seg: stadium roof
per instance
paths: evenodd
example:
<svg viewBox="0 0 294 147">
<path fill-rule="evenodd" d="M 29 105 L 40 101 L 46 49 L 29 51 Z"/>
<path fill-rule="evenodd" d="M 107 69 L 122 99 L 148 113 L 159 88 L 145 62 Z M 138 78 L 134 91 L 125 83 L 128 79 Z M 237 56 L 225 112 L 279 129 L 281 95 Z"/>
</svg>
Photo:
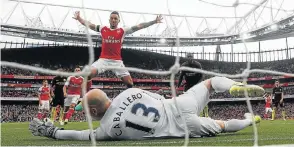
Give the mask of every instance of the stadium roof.
<svg viewBox="0 0 294 147">
<path fill-rule="evenodd" d="M 136 24 L 154 19 L 156 14 L 164 14 L 164 21 L 163 23 L 134 33 L 134 36 L 160 36 L 167 37 L 176 36 L 175 31 L 177 27 L 179 31 L 179 36 L 184 37 L 195 37 L 236 34 L 256 29 L 288 17 L 294 14 L 293 4 L 292 0 L 147 0 L 112 0 L 110 1 L 84 0 L 84 4 L 86 16 L 91 22 L 99 24 L 108 25 L 108 19 L 110 11 L 116 10 L 120 12 L 121 18 L 121 26 L 131 26 Z M 36 28 L 47 28 L 71 31 L 84 31 L 84 28 L 71 18 L 75 10 L 82 10 L 82 1 L 78 0 L 74 1 L 70 0 L 28 0 L 11 0 L 2 2 L 1 19 L 4 24 L 9 24 L 33 27 Z M 170 10 L 172 17 L 168 16 Z M 171 21 L 173 20 L 175 24 Z"/>
</svg>

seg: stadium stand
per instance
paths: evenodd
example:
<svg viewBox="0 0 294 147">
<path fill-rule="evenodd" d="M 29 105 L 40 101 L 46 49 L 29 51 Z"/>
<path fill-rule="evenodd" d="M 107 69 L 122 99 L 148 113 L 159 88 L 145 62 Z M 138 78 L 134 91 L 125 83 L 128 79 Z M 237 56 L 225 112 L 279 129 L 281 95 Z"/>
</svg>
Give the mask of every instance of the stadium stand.
<svg viewBox="0 0 294 147">
<path fill-rule="evenodd" d="M 1 110 L 1 122 L 13 122 L 30 121 L 36 115 L 38 106 L 36 102 L 25 98 L 33 98 L 37 96 L 36 90 L 41 86 L 42 79 L 52 79 L 53 75 L 48 75 L 40 73 L 36 73 L 31 71 L 12 68 L 1 66 L 1 98 L 9 98 L 2 101 Z M 66 71 L 71 71 L 77 65 L 84 66 L 87 62 L 87 47 L 82 47 L 67 46 L 63 47 L 45 47 L 18 49 L 4 49 L 1 51 L 3 60 L 10 61 L 16 61 L 20 63 L 53 69 L 63 68 Z M 175 58 L 174 56 L 131 49 L 122 49 L 122 55 L 126 66 L 131 67 L 136 67 L 145 69 L 160 70 L 167 70 L 173 65 Z M 212 118 L 219 119 L 241 118 L 247 109 L 245 101 L 235 101 L 239 99 L 230 96 L 228 92 L 215 94 L 210 97 L 213 99 L 209 106 L 209 114 Z M 286 111 L 288 118 L 294 118 L 294 107 L 293 103 L 294 87 L 294 77 L 269 75 L 267 74 L 254 73 L 249 76 L 248 83 L 262 85 L 269 92 L 273 86 L 275 79 L 280 79 L 286 95 Z M 133 79 L 134 77 L 135 87 L 139 87 L 147 90 L 156 91 L 162 88 L 165 95 L 170 95 L 168 76 L 157 76 L 131 72 Z M 115 76 L 112 72 L 106 72 L 99 75 L 97 80 L 94 79 L 92 88 L 103 88 L 112 99 L 121 91 L 126 88 Z M 239 73 L 246 68 L 246 63 L 226 62 L 203 60 L 198 60 L 203 66 L 205 70 L 213 71 L 230 74 L 235 74 Z M 252 63 L 251 68 L 266 69 L 294 73 L 294 58 L 287 60 L 282 60 L 278 62 L 274 61 L 268 62 L 258 62 Z M 254 112 L 261 115 L 264 113 L 264 99 L 252 100 Z M 76 112 L 71 121 L 85 121 L 85 117 L 82 112 Z M 99 57 L 100 48 L 95 50 L 95 58 Z M 221 101 L 226 98 L 233 98 L 227 103 Z M 181 62 L 187 61 L 187 58 L 181 58 Z M 209 79 L 209 76 L 204 77 Z M 23 98 L 17 100 L 17 98 Z"/>
</svg>

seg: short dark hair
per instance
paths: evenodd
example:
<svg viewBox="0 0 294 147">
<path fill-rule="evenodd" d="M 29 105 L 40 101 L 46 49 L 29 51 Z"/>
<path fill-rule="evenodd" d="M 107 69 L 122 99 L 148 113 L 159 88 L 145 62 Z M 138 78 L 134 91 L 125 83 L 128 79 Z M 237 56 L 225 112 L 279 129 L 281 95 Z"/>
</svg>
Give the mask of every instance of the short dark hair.
<svg viewBox="0 0 294 147">
<path fill-rule="evenodd" d="M 120 17 L 119 13 L 117 11 L 113 11 L 113 13 L 112 11 L 110 15 L 113 14 L 115 14 L 119 16 Z"/>
</svg>

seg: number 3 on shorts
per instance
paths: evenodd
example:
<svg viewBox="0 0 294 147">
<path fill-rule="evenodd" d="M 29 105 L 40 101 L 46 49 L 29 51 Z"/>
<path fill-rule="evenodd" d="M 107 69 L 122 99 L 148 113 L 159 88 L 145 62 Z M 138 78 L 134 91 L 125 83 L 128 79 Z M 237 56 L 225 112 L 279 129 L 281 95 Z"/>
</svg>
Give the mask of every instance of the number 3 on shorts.
<svg viewBox="0 0 294 147">
<path fill-rule="evenodd" d="M 160 116 L 158 110 L 152 107 L 148 107 L 148 109 L 144 104 L 140 103 L 138 103 L 134 105 L 133 106 L 131 110 L 132 113 L 136 115 L 138 114 L 136 114 L 138 110 L 138 109 L 142 109 L 143 111 L 143 116 L 148 117 L 149 112 L 150 113 L 154 113 L 155 115 L 153 121 L 154 122 L 158 122 L 160 118 Z M 131 122 L 127 120 L 126 121 L 126 127 L 128 127 L 138 130 L 150 133 L 154 132 L 151 128 L 145 127 Z"/>
</svg>

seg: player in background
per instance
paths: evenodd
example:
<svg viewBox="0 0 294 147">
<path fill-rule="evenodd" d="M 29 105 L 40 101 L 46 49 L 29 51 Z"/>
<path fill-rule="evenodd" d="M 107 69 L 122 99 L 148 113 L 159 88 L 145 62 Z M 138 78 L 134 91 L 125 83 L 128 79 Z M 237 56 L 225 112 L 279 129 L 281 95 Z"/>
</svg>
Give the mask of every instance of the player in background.
<svg viewBox="0 0 294 147">
<path fill-rule="evenodd" d="M 97 74 L 102 73 L 106 71 L 107 70 L 102 67 L 111 66 L 122 67 L 126 67 L 125 66 L 122 60 L 121 51 L 122 45 L 125 35 L 133 33 L 144 28 L 146 28 L 157 23 L 161 23 L 162 17 L 161 15 L 157 16 L 155 20 L 149 22 L 145 22 L 134 26 L 130 28 L 122 28 L 118 27 L 118 25 L 120 21 L 120 16 L 118 12 L 114 11 L 110 14 L 109 23 L 110 23 L 110 27 L 101 25 L 97 25 L 90 22 L 81 18 L 80 13 L 81 12 L 77 11 L 74 16 L 73 18 L 77 20 L 84 26 L 87 21 L 90 29 L 101 33 L 102 39 L 102 47 L 100 56 L 98 60 L 92 64 L 91 75 L 90 77 L 95 77 Z M 133 82 L 129 72 L 126 70 L 119 70 L 115 69 L 111 71 L 114 72 L 118 78 L 119 78 L 126 84 L 129 89 L 133 86 Z"/>
<path fill-rule="evenodd" d="M 66 97 L 64 102 L 65 108 L 64 120 L 64 124 L 67 124 L 69 120 L 73 114 L 75 110 L 74 109 L 81 95 L 82 90 L 82 86 L 84 78 L 81 76 L 72 76 L 68 77 L 65 84 L 63 88 L 64 97 Z M 75 72 L 80 72 L 81 70 L 81 68 L 80 67 L 76 67 L 75 70 Z"/>
<path fill-rule="evenodd" d="M 42 84 L 44 84 L 39 88 L 38 92 L 39 104 L 39 111 L 37 117 L 39 119 L 41 119 L 46 118 L 50 111 L 50 100 L 51 102 L 50 87 L 48 86 L 48 82 L 47 80 L 43 80 Z"/>
<path fill-rule="evenodd" d="M 51 119 L 51 120 L 53 123 L 56 119 L 58 113 L 59 115 L 59 121 L 61 125 L 63 122 L 64 112 L 63 110 L 64 106 L 64 102 L 65 96 L 64 98 L 63 88 L 67 79 L 66 77 L 61 76 L 57 76 L 52 79 L 51 88 L 52 101 Z M 62 69 L 58 69 L 58 71 L 62 71 Z"/>
<path fill-rule="evenodd" d="M 265 93 L 263 88 L 255 85 L 245 85 L 224 77 L 213 77 L 193 86 L 185 93 L 177 97 L 177 103 L 172 99 L 166 99 L 158 94 L 137 88 L 130 88 L 124 91 L 111 101 L 103 91 L 98 89 L 94 89 L 88 92 L 83 100 L 83 101 L 87 99 L 90 112 L 91 115 L 94 120 L 100 120 L 100 125 L 94 132 L 94 136 L 96 140 L 136 140 L 156 138 L 165 138 L 184 137 L 185 133 L 184 124 L 185 122 L 188 128 L 190 137 L 214 136 L 220 133 L 231 132 L 235 132 L 243 129 L 251 125 L 254 120 L 257 124 L 262 119 L 258 116 L 253 116 L 248 113 L 245 114 L 245 120 L 232 119 L 227 121 L 219 120 L 214 120 L 210 118 L 203 117 L 199 117 L 200 113 L 209 101 L 209 97 L 212 92 L 223 92 L 228 91 L 235 96 L 239 95 L 244 95 L 244 91 L 247 90 L 250 96 L 261 96 Z M 34 136 L 42 136 L 62 140 L 90 140 L 90 131 L 88 130 L 79 131 L 71 130 L 63 130 L 49 123 L 45 123 L 37 119 L 35 119 L 30 123 L 29 128 Z M 181 110 L 181 117 L 177 109 L 177 108 Z M 182 117 L 186 121 L 183 123 Z"/>
<path fill-rule="evenodd" d="M 179 87 L 183 84 L 182 83 L 183 78 L 186 81 L 195 81 L 193 82 L 189 82 L 184 84 L 184 92 L 185 92 L 189 89 L 194 85 L 198 83 L 203 79 L 203 75 L 202 73 L 198 73 L 187 71 L 181 71 L 180 76 L 177 87 Z M 202 67 L 200 63 L 195 60 L 192 53 L 187 53 L 186 58 L 189 60 L 185 62 L 180 66 L 184 66 L 194 68 L 202 69 Z M 208 117 L 208 104 L 204 109 L 200 116 L 203 116 Z"/>
<path fill-rule="evenodd" d="M 275 82 L 275 88 L 274 86 L 272 94 L 273 96 L 273 102 L 274 104 L 272 114 L 272 120 L 276 119 L 275 118 L 275 116 L 277 109 L 277 108 L 279 105 L 282 109 L 282 114 L 283 120 L 286 120 L 285 115 L 286 115 L 285 113 L 284 104 L 283 99 L 284 101 L 284 96 L 283 89 L 280 85 L 279 81 L 277 79 Z"/>
<path fill-rule="evenodd" d="M 265 103 L 265 111 L 264 118 L 267 119 L 268 119 L 268 112 L 272 112 L 271 104 L 272 104 L 271 94 L 267 93 L 263 96 L 265 100 L 266 105 Z"/>
<path fill-rule="evenodd" d="M 82 102 L 83 94 L 81 91 L 80 99 L 79 99 L 77 104 L 75 108 L 76 111 L 78 111 L 82 110 L 82 103 L 81 105 Z M 88 77 L 87 82 L 86 88 L 86 92 L 87 92 L 91 89 L 93 81 L 92 83 L 92 81 L 91 77 Z M 81 66 L 80 68 L 82 68 Z"/>
</svg>

